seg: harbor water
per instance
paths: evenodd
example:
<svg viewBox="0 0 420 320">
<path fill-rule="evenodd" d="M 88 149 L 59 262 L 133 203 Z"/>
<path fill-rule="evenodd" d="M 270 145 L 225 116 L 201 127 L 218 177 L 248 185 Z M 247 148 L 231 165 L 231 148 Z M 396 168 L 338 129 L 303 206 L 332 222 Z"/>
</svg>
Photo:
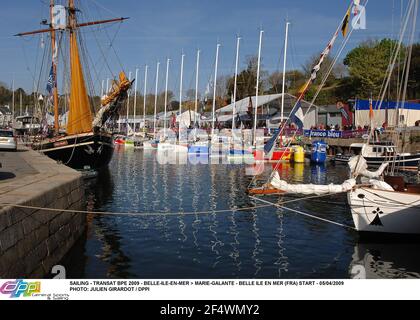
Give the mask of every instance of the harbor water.
<svg viewBox="0 0 420 320">
<path fill-rule="evenodd" d="M 88 182 L 86 208 L 91 211 L 122 213 L 136 213 L 131 215 L 119 214 L 112 215 L 88 214 L 88 231 L 63 261 L 69 278 L 141 278 L 145 279 L 180 278 L 196 279 L 205 278 L 306 278 L 310 279 L 365 278 L 420 278 L 420 242 L 410 240 L 397 242 L 380 239 L 361 239 L 355 231 L 273 207 L 252 208 L 263 204 L 248 197 L 247 189 L 253 177 L 249 174 L 257 167 L 244 164 L 198 164 L 190 162 L 179 164 L 159 163 L 156 159 L 156 151 L 142 150 L 116 149 L 110 168 Z M 282 163 L 277 169 L 282 177 L 289 182 L 322 184 L 341 183 L 347 178 L 346 165 L 319 165 Z M 353 225 L 345 194 L 331 197 L 288 202 L 287 207 L 350 226 Z M 264 199 L 274 202 L 295 200 L 290 197 L 269 196 Z M 263 169 L 262 177 L 267 177 L 274 167 L 267 163 Z M 155 213 L 172 213 L 167 215 Z"/>
</svg>

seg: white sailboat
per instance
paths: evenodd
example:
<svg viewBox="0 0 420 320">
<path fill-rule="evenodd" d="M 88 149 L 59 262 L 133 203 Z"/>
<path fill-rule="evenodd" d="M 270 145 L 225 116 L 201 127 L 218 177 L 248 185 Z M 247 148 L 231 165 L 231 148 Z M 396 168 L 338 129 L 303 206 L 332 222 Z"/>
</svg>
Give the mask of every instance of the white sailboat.
<svg viewBox="0 0 420 320">
<path fill-rule="evenodd" d="M 159 140 L 158 142 L 156 135 L 157 131 L 157 106 L 159 78 L 160 64 L 160 62 L 157 62 L 156 67 L 155 91 L 154 107 L 153 128 L 153 133 L 151 139 L 147 141 L 143 142 L 143 148 L 146 150 L 150 150 L 157 149 L 159 144 Z"/>
<path fill-rule="evenodd" d="M 197 53 L 196 64 L 195 87 L 195 108 L 194 115 L 190 118 L 194 119 L 193 124 L 194 129 L 192 133 L 193 139 L 190 143 L 188 147 L 188 154 L 193 156 L 198 155 L 202 156 L 209 155 L 209 142 L 208 138 L 202 139 L 197 133 L 200 119 L 200 115 L 198 112 L 198 106 L 199 100 L 198 95 L 199 77 L 200 55 L 200 51 L 198 48 Z"/>
<path fill-rule="evenodd" d="M 395 173 L 395 157 L 391 161 L 392 166 L 390 174 L 383 175 L 384 182 L 390 187 L 386 189 L 376 190 L 370 186 L 356 189 L 348 192 L 348 201 L 351 208 L 352 217 L 357 230 L 361 232 L 393 233 L 398 234 L 420 234 L 420 184 L 414 184 L 406 183 L 404 177 Z M 406 61 L 405 74 L 403 71 L 403 76 L 404 89 L 408 84 L 408 75 L 411 63 L 411 54 L 414 38 L 418 8 L 418 0 L 411 0 L 408 6 L 408 10 L 402 28 L 398 45 L 395 50 L 392 63 L 389 68 L 387 80 L 383 90 L 379 108 L 383 101 L 389 86 L 393 71 L 397 60 L 401 53 L 402 42 L 410 19 L 412 19 L 411 40 L 408 59 Z M 406 90 L 405 89 L 401 100 L 404 106 Z M 373 117 L 371 113 L 371 122 L 373 121 Z M 375 125 L 371 123 L 372 129 Z"/>
</svg>

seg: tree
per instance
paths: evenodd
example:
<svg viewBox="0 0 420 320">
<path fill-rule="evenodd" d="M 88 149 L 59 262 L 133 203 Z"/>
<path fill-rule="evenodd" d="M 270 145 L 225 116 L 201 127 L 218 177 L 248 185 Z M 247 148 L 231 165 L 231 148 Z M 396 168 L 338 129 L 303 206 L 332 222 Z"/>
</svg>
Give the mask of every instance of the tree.
<svg viewBox="0 0 420 320">
<path fill-rule="evenodd" d="M 412 59 L 410 69 L 408 87 L 408 99 L 420 99 L 420 43 L 413 44 Z"/>
<path fill-rule="evenodd" d="M 240 100 L 250 96 L 254 96 L 256 94 L 257 74 L 257 70 L 258 60 L 257 56 L 248 56 L 246 59 L 246 63 L 247 67 L 238 74 L 237 85 L 237 100 Z M 227 82 L 227 94 L 229 97 L 233 97 L 234 87 L 234 77 L 230 77 Z M 260 94 L 264 94 L 264 82 L 263 80 L 267 73 L 261 69 L 260 72 L 260 79 L 259 88 Z"/>
<path fill-rule="evenodd" d="M 326 55 L 320 69 L 317 73 L 317 77 L 314 83 L 316 85 L 320 85 L 327 74 L 331 66 L 334 61 L 332 57 Z M 337 79 L 343 78 L 345 74 L 345 67 L 340 63 L 336 63 L 328 77 L 325 85 L 330 86 L 335 83 Z M 311 74 L 313 69 L 319 62 L 321 54 L 317 54 L 312 56 L 302 67 L 306 76 L 309 78 Z"/>
<path fill-rule="evenodd" d="M 194 89 L 188 89 L 186 93 L 186 96 L 187 100 L 194 101 L 195 99 L 196 94 L 196 90 Z M 200 99 L 200 95 L 198 95 L 198 99 Z"/>
<path fill-rule="evenodd" d="M 348 67 L 350 75 L 353 81 L 353 85 L 358 96 L 367 98 L 371 96 L 371 94 L 375 97 L 379 95 L 383 82 L 392 59 L 391 56 L 394 49 L 397 44 L 396 41 L 388 39 L 384 39 L 380 41 L 368 41 L 363 43 L 348 53 L 344 60 L 344 64 Z M 396 65 L 401 64 L 402 60 L 399 60 Z M 390 89 L 394 88 L 393 82 Z M 397 68 L 394 69 L 396 72 Z"/>
<path fill-rule="evenodd" d="M 285 91 L 289 93 L 296 94 L 300 87 L 302 87 L 306 80 L 305 76 L 302 71 L 296 70 L 286 71 L 285 80 Z M 269 88 L 267 92 L 269 94 L 281 93 L 282 90 L 283 74 L 284 73 L 276 71 L 269 75 L 267 79 L 267 84 Z"/>
</svg>

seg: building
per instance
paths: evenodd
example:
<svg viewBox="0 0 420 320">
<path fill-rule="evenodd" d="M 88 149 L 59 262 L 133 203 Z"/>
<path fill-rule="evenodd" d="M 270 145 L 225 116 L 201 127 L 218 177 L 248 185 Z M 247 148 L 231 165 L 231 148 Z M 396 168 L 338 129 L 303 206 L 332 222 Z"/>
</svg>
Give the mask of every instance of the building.
<svg viewBox="0 0 420 320">
<path fill-rule="evenodd" d="M 420 103 L 414 102 L 405 102 L 404 104 L 395 102 L 383 102 L 380 106 L 378 101 L 372 101 L 373 115 L 373 121 L 376 126 L 382 126 L 385 124 L 390 127 L 397 126 L 399 117 L 399 124 L 403 126 L 411 127 L 415 126 L 416 122 L 420 120 Z M 369 100 L 355 100 L 355 124 L 362 127 L 370 125 L 370 104 Z"/>
<path fill-rule="evenodd" d="M 282 120 L 287 120 L 296 102 L 296 97 L 289 94 L 285 94 L 284 101 L 283 119 L 281 119 L 281 112 L 282 94 L 274 94 L 270 95 L 263 95 L 258 97 L 257 113 L 258 125 L 259 127 L 278 128 Z M 248 97 L 236 102 L 235 106 L 236 122 L 239 118 L 241 122 L 247 123 L 252 123 L 255 112 L 255 107 L 257 103 L 257 99 L 254 95 L 253 97 Z M 317 106 L 313 105 L 309 110 L 310 103 L 303 100 L 301 102 L 303 113 L 306 114 L 304 121 L 304 128 L 309 129 L 316 125 L 316 113 Z M 232 123 L 233 103 L 220 109 L 216 111 L 217 122 L 221 122 Z"/>
</svg>

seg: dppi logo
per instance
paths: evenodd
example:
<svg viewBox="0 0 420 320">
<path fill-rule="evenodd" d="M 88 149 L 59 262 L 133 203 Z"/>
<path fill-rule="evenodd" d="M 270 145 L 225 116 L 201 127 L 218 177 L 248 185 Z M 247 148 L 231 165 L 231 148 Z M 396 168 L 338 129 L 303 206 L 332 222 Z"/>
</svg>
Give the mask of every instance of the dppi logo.
<svg viewBox="0 0 420 320">
<path fill-rule="evenodd" d="M 41 291 L 41 282 L 26 282 L 22 280 L 18 280 L 14 281 L 10 281 L 3 284 L 0 288 L 0 293 L 6 295 L 10 294 L 10 298 L 18 298 L 22 296 L 25 297 L 31 297 L 36 293 L 40 293 Z"/>
</svg>

